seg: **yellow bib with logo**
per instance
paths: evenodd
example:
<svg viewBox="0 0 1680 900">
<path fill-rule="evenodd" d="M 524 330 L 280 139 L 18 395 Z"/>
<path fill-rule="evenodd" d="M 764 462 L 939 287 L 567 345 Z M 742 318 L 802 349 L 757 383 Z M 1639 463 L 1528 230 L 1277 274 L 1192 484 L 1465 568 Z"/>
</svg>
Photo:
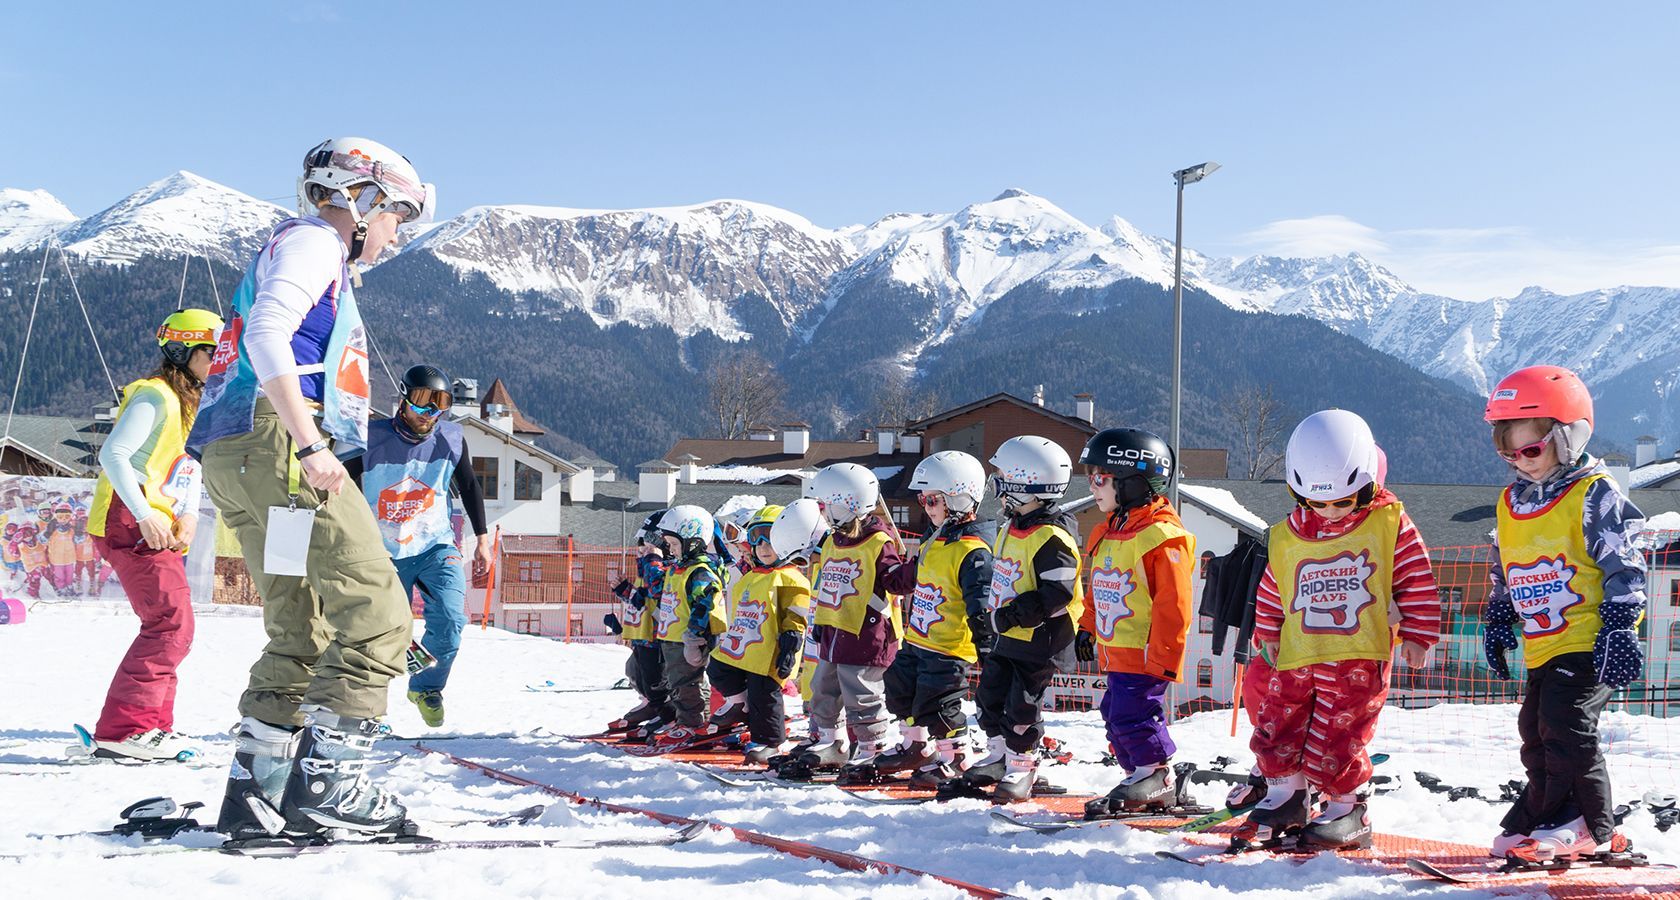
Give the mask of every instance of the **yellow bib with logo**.
<svg viewBox="0 0 1680 900">
<path fill-rule="evenodd" d="M 983 539 L 967 534 L 954 541 L 934 540 L 923 546 L 918 566 L 918 583 L 911 599 L 905 640 L 913 645 L 972 663 L 978 660 L 959 579 L 961 565 L 971 552 L 988 549 Z"/>
<path fill-rule="evenodd" d="M 705 562 L 698 562 L 688 566 L 669 570 L 664 577 L 655 626 L 655 637 L 660 641 L 681 643 L 690 617 L 689 582 L 696 573 L 707 568 Z M 720 634 L 726 627 L 725 612 L 723 608 L 725 599 L 721 590 L 710 613 L 710 634 Z"/>
<path fill-rule="evenodd" d="M 1090 556 L 1090 604 L 1093 609 L 1097 642 L 1105 646 L 1147 651 L 1153 612 L 1153 595 L 1144 561 L 1146 554 L 1172 539 L 1182 537 L 1188 540 L 1190 558 L 1195 555 L 1195 539 L 1179 525 L 1167 522 L 1155 522 L 1125 540 L 1109 538 L 1100 542 Z"/>
<path fill-rule="evenodd" d="M 641 609 L 634 608 L 627 602 L 621 603 L 621 621 L 623 628 L 621 637 L 625 640 L 651 640 L 654 635 L 654 620 L 657 616 L 656 610 L 651 614 L 646 599 Z M 634 588 L 639 589 L 646 587 L 639 573 L 634 580 Z"/>
<path fill-rule="evenodd" d="M 1353 659 L 1390 660 L 1394 637 L 1389 614 L 1392 597 L 1393 563 L 1403 506 L 1396 502 L 1374 508 L 1356 529 L 1336 537 L 1313 541 L 1299 536 L 1286 525 L 1271 528 L 1268 546 L 1270 565 L 1277 581 L 1284 615 L 1277 670 L 1290 670 L 1317 663 Z"/>
<path fill-rule="evenodd" d="M 1596 475 L 1578 480 L 1548 506 L 1523 516 L 1511 510 L 1509 487 L 1502 493 L 1497 508 L 1497 535 L 1504 580 L 1522 630 L 1525 666 L 1536 669 L 1559 654 L 1593 650 L 1601 622 L 1598 612 L 1603 596 L 1603 572 L 1588 550 L 1582 525 L 1584 508 L 1589 485 L 1606 475 Z"/>
<path fill-rule="evenodd" d="M 155 428 L 155 437 L 140 480 L 149 505 L 168 516 L 170 520 L 196 506 L 196 499 L 182 496 L 197 463 L 185 454 L 185 431 L 179 399 L 164 381 L 155 378 L 137 380 L 126 387 L 117 414 L 119 419 L 130 401 L 142 390 L 152 391 L 162 401 L 164 413 L 163 420 Z M 102 472 L 96 484 L 87 525 L 88 534 L 104 536 L 108 513 L 115 494 L 107 475 Z"/>
<path fill-rule="evenodd" d="M 1062 544 L 1073 559 L 1077 568 L 1081 553 L 1074 538 L 1064 529 L 1055 524 L 1042 524 L 1028 531 L 1021 531 L 1009 526 L 1001 531 L 994 546 L 993 578 L 987 607 L 993 611 L 1007 604 L 1020 594 L 1038 589 L 1037 574 L 1032 568 L 1032 560 L 1043 545 L 1053 540 Z M 1084 613 L 1083 580 L 1075 573 L 1073 598 L 1065 612 L 1076 624 Z M 1021 641 L 1031 641 L 1035 628 L 1016 627 L 1004 632 L 1002 636 Z"/>
<path fill-rule="evenodd" d="M 720 637 L 712 656 L 725 664 L 755 674 L 773 676 L 780 626 L 784 614 L 783 598 L 790 594 L 797 597 L 791 608 L 800 610 L 809 606 L 810 582 L 798 568 L 788 566 L 769 570 L 753 570 L 737 579 L 731 591 L 728 617 L 729 627 Z"/>
<path fill-rule="evenodd" d="M 835 544 L 832 534 L 824 540 L 820 550 L 820 564 L 813 588 L 814 624 L 837 627 L 850 634 L 858 634 L 877 595 L 875 586 L 876 566 L 882 549 L 891 539 L 885 532 L 874 532 L 855 546 L 841 547 Z M 890 622 L 895 639 L 902 639 L 903 633 L 896 595 L 882 595 L 877 603 Z"/>
</svg>

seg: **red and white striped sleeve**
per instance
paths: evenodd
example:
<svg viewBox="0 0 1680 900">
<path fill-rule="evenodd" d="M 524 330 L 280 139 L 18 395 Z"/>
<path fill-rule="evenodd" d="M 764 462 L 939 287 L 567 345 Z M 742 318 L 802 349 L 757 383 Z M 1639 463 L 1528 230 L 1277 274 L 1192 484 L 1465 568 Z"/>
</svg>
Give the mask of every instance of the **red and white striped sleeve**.
<svg viewBox="0 0 1680 900">
<path fill-rule="evenodd" d="M 1440 637 L 1441 605 L 1436 581 L 1426 546 L 1409 516 L 1402 512 L 1396 544 L 1392 582 L 1393 598 L 1400 614 L 1399 633 L 1402 640 L 1412 642 L 1427 648 L 1437 643 Z"/>
<path fill-rule="evenodd" d="M 1254 634 L 1257 639 L 1263 642 L 1279 642 L 1284 618 L 1284 613 L 1279 590 L 1272 565 L 1269 561 L 1256 591 L 1256 600 Z"/>
</svg>

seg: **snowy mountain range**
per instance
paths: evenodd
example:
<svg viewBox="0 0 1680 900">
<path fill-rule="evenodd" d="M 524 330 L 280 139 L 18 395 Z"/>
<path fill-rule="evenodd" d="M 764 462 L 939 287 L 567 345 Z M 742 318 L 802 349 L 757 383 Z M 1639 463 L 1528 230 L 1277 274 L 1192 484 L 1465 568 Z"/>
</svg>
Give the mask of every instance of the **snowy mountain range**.
<svg viewBox="0 0 1680 900">
<path fill-rule="evenodd" d="M 667 327 L 684 340 L 708 333 L 729 342 L 777 330 L 788 340 L 810 344 L 838 331 L 858 332 L 907 371 L 917 371 L 936 349 L 982 321 L 991 305 L 1018 288 L 1054 295 L 1088 294 L 1127 281 L 1170 288 L 1173 246 L 1118 217 L 1093 228 L 1040 196 L 1013 189 L 949 214 L 896 213 L 869 224 L 829 230 L 776 207 L 732 199 L 659 210 L 584 210 L 526 206 L 479 206 L 409 237 L 396 259 L 430 258 L 465 279 L 480 279 L 503 294 L 507 315 L 555 317 L 570 309 L 601 326 Z M 1307 317 L 1478 395 L 1508 370 L 1541 360 L 1571 366 L 1595 386 L 1617 381 L 1621 437 L 1667 428 L 1669 397 L 1680 373 L 1680 289 L 1620 287 L 1565 297 L 1533 287 L 1512 298 L 1467 302 L 1416 291 L 1393 273 L 1357 254 L 1320 258 L 1211 258 L 1186 250 L 1186 283 L 1238 311 Z M 285 209 L 183 171 L 177 172 L 84 219 L 44 191 L 0 190 L 0 252 L 31 252 L 55 238 L 72 254 L 119 265 L 141 258 L 198 254 L 240 269 Z M 855 353 L 856 336 L 833 343 Z"/>
</svg>

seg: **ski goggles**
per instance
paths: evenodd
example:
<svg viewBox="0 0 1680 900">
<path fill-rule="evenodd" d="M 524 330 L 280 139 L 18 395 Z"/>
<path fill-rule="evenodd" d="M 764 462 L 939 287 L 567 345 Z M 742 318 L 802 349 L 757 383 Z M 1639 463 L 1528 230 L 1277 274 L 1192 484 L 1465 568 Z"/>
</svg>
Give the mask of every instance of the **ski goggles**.
<svg viewBox="0 0 1680 900">
<path fill-rule="evenodd" d="M 417 414 L 438 414 L 448 410 L 452 407 L 453 399 L 450 392 L 430 388 L 421 387 L 410 390 L 404 398 Z"/>
<path fill-rule="evenodd" d="M 747 527 L 745 535 L 745 542 L 750 546 L 755 546 L 770 541 L 771 523 L 758 523 Z"/>
<path fill-rule="evenodd" d="M 341 183 L 345 189 L 361 184 L 371 183 L 380 189 L 380 199 L 364 212 L 364 216 L 387 211 L 397 214 L 404 224 L 433 221 L 437 202 L 435 184 L 411 180 L 407 175 L 358 153 L 344 153 L 334 152 L 326 159 L 312 158 L 310 166 L 335 168 L 352 175 Z"/>
<path fill-rule="evenodd" d="M 1519 458 L 1534 460 L 1540 457 L 1545 451 L 1547 445 L 1551 439 L 1549 435 L 1544 438 L 1511 451 L 1500 450 L 1496 451 L 1500 457 L 1509 463 L 1513 463 Z"/>
<path fill-rule="evenodd" d="M 917 494 L 918 503 L 925 508 L 931 508 L 947 505 L 947 498 L 944 492 L 938 491 L 924 491 Z"/>
<path fill-rule="evenodd" d="M 1329 508 L 1344 509 L 1350 508 L 1358 502 L 1358 497 L 1350 496 L 1331 501 L 1320 501 L 1302 498 L 1302 504 L 1312 509 L 1321 510 Z"/>
</svg>

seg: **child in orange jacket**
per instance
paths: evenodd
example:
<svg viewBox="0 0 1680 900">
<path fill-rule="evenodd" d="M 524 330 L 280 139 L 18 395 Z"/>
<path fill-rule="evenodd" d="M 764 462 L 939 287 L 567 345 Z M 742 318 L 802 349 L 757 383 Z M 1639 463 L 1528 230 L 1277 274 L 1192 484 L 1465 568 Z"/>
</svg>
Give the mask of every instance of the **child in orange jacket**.
<svg viewBox="0 0 1680 900">
<path fill-rule="evenodd" d="M 1095 531 L 1086 548 L 1091 577 L 1089 601 L 1081 618 L 1078 646 L 1081 661 L 1097 660 L 1107 675 L 1107 688 L 1100 707 L 1112 751 L 1128 774 L 1108 795 L 1087 803 L 1088 816 L 1173 807 L 1176 793 L 1169 760 L 1177 748 L 1167 730 L 1164 697 L 1169 683 L 1180 682 L 1192 609 L 1192 578 L 1196 544 L 1165 495 L 1175 469 L 1171 449 L 1157 434 L 1121 427 L 1098 433 L 1087 443 L 1081 455 L 1098 508 L 1109 515 L 1105 527 Z"/>
</svg>

